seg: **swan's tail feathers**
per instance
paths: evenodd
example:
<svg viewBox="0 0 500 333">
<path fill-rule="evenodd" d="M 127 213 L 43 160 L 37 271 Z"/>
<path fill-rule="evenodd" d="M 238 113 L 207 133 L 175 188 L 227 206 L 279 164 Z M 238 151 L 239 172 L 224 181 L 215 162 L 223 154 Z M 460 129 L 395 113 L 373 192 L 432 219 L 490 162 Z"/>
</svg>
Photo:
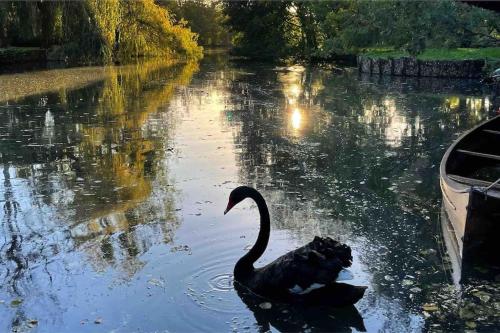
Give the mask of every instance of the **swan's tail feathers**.
<svg viewBox="0 0 500 333">
<path fill-rule="evenodd" d="M 328 259 L 335 259 L 339 261 L 342 267 L 350 267 L 353 260 L 350 247 L 329 237 L 324 238 L 316 236 L 312 242 L 308 245 L 312 248 L 310 249 L 319 253 Z"/>
<path fill-rule="evenodd" d="M 367 287 L 365 286 L 358 286 L 342 283 L 332 283 L 321 288 L 316 289 L 303 296 L 303 300 L 307 303 L 316 304 L 323 304 L 338 307 L 346 306 L 355 304 L 363 297 Z"/>
</svg>

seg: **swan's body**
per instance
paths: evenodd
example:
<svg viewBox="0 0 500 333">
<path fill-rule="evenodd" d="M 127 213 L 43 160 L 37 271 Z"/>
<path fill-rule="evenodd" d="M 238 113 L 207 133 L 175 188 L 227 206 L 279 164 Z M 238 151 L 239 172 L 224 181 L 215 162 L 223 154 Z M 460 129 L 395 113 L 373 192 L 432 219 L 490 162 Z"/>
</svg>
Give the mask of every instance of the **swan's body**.
<svg viewBox="0 0 500 333">
<path fill-rule="evenodd" d="M 350 266 L 352 260 L 351 249 L 347 246 L 328 237 L 324 238 L 316 237 L 310 243 L 280 257 L 271 263 L 261 268 L 254 268 L 253 264 L 264 252 L 268 244 L 270 232 L 270 222 L 269 213 L 264 198 L 253 188 L 242 186 L 232 191 L 227 208 L 225 213 L 238 203 L 248 197 L 253 199 L 258 206 L 261 218 L 261 223 L 259 235 L 255 245 L 236 264 L 234 270 L 234 279 L 259 295 L 287 301 L 298 301 L 308 303 L 328 304 L 334 306 L 350 305 L 356 303 L 364 294 L 366 287 L 361 287 L 335 282 L 342 270 Z"/>
</svg>

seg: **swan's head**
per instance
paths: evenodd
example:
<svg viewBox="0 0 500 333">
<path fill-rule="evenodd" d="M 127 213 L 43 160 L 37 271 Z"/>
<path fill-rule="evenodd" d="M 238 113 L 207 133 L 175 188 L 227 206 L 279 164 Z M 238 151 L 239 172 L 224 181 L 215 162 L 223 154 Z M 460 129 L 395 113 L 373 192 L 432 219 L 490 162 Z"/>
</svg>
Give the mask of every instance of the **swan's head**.
<svg viewBox="0 0 500 333">
<path fill-rule="evenodd" d="M 230 194 L 227 206 L 224 212 L 224 215 L 228 213 L 233 207 L 242 201 L 246 198 L 250 196 L 251 191 L 257 191 L 252 188 L 245 186 L 241 186 L 236 188 L 230 193 Z"/>
</svg>

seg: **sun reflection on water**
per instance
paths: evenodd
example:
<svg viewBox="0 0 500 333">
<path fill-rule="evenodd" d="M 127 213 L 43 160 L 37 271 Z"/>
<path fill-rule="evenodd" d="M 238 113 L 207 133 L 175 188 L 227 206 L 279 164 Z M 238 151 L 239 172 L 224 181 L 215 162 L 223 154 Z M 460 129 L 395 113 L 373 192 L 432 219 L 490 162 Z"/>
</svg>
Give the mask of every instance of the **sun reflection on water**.
<svg viewBox="0 0 500 333">
<path fill-rule="evenodd" d="M 293 129 L 296 130 L 300 130 L 302 121 L 302 116 L 299 110 L 300 109 L 295 108 L 292 113 L 291 118 L 291 124 Z"/>
</svg>

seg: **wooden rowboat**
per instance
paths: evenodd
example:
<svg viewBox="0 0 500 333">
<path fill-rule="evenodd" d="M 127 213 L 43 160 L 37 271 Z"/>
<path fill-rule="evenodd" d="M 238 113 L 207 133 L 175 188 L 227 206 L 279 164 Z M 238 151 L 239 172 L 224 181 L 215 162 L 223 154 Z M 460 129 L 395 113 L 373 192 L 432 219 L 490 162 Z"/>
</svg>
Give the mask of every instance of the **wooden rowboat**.
<svg viewBox="0 0 500 333">
<path fill-rule="evenodd" d="M 443 197 L 443 217 L 448 223 L 443 225 L 443 230 L 448 233 L 447 247 L 451 257 L 455 252 L 462 272 L 460 277 L 464 278 L 464 262 L 469 268 L 484 272 L 494 270 L 500 266 L 500 115 L 477 126 L 460 136 L 447 150 L 441 162 L 440 169 L 440 181 Z"/>
</svg>

